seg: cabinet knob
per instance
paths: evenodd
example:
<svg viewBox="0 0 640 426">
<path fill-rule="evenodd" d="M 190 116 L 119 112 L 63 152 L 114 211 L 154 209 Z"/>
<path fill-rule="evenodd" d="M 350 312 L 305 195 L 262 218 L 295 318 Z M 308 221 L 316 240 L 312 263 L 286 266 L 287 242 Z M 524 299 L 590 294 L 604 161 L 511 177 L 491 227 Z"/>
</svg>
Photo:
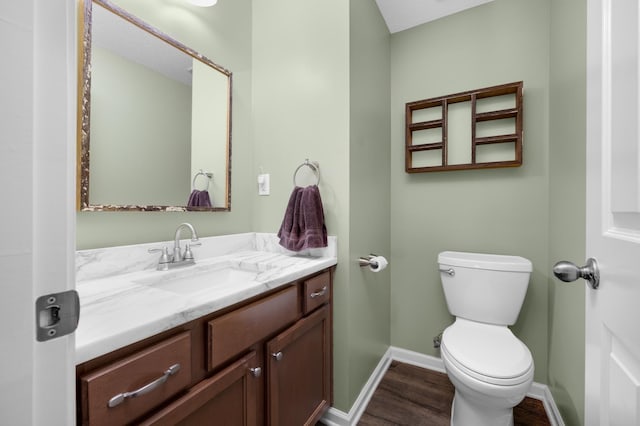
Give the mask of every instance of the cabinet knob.
<svg viewBox="0 0 640 426">
<path fill-rule="evenodd" d="M 280 350 L 279 352 L 271 354 L 273 358 L 275 358 L 276 361 L 279 361 L 283 359 L 283 354 Z"/>
<path fill-rule="evenodd" d="M 257 378 L 261 376 L 262 370 L 260 367 L 253 367 L 255 368 L 250 368 L 249 370 L 252 376 Z"/>
</svg>

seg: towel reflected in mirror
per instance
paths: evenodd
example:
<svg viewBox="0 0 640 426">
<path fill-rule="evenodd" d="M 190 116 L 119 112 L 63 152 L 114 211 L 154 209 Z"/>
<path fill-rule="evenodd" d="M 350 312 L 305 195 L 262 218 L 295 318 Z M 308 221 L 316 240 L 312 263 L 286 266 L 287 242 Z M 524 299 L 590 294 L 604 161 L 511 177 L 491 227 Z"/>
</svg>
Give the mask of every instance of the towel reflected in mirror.
<svg viewBox="0 0 640 426">
<path fill-rule="evenodd" d="M 194 189 L 191 193 L 188 200 L 187 208 L 194 207 L 212 207 L 211 201 L 208 190 L 198 190 Z"/>
</svg>

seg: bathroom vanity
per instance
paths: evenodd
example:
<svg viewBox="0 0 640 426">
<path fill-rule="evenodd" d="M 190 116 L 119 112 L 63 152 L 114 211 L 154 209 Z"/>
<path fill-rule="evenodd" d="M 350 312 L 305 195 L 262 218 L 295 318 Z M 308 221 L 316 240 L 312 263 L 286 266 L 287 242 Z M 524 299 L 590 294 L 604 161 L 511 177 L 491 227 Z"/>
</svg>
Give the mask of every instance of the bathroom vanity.
<svg viewBox="0 0 640 426">
<path fill-rule="evenodd" d="M 314 425 L 332 402 L 332 282 L 336 262 L 335 251 L 326 250 L 323 256 L 293 256 L 273 247 L 270 234 L 244 234 L 236 237 L 213 237 L 211 243 L 203 238 L 203 249 L 216 251 L 226 246 L 226 254 L 217 253 L 196 264 L 191 272 L 145 270 L 88 280 L 78 285 L 82 312 L 77 337 L 77 399 L 78 423 L 88 425 L 145 424 Z M 204 278 L 212 279 L 211 285 L 201 288 L 197 282 Z"/>
</svg>

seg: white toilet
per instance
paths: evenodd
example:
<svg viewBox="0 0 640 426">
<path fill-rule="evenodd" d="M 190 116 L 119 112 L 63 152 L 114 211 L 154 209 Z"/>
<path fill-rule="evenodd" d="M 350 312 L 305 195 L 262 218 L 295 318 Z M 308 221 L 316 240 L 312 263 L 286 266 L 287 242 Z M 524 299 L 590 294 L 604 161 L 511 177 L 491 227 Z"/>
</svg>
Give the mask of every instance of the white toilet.
<svg viewBox="0 0 640 426">
<path fill-rule="evenodd" d="M 514 324 L 519 314 L 526 292 L 532 268 L 531 262 L 523 257 L 446 251 L 439 254 L 438 261 L 442 283 L 449 312 L 457 318 L 454 323 L 444 330 L 440 346 L 442 359 L 449 378 L 455 387 L 455 393 L 451 416 L 451 426 L 513 426 L 513 407 L 523 400 L 533 381 L 534 367 L 530 350 L 506 327 Z"/>
</svg>

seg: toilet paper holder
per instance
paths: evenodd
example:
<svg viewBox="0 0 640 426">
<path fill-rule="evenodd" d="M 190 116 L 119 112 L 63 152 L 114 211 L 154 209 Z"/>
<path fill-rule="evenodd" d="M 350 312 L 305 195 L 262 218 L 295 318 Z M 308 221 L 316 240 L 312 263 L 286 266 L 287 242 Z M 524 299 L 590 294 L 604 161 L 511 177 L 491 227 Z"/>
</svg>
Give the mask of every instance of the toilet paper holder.
<svg viewBox="0 0 640 426">
<path fill-rule="evenodd" d="M 385 269 L 388 264 L 388 260 L 384 256 L 380 256 L 375 254 L 371 254 L 369 255 L 360 257 L 358 261 L 360 267 L 368 267 L 370 271 L 375 272 L 379 272 Z"/>
<path fill-rule="evenodd" d="M 367 256 L 361 256 L 359 259 L 359 266 L 362 267 L 368 267 L 377 268 L 379 265 L 375 258 L 381 257 L 379 255 L 375 254 L 371 254 Z"/>
<path fill-rule="evenodd" d="M 359 259 L 359 266 L 362 267 L 374 267 L 374 268 L 378 266 L 377 262 L 373 260 L 375 258 L 379 256 L 375 254 L 371 254 L 367 256 L 361 256 Z"/>
</svg>

